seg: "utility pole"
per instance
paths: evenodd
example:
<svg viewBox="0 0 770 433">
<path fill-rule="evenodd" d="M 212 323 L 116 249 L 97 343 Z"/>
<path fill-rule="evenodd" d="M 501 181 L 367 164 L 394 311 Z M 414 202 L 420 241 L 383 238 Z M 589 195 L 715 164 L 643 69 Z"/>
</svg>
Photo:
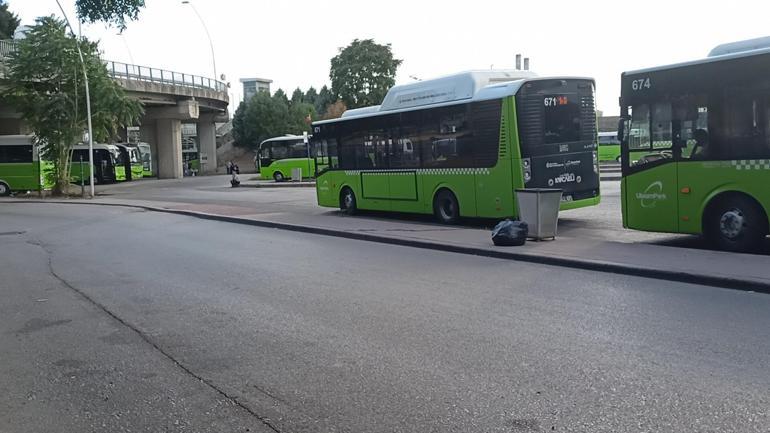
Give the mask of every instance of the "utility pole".
<svg viewBox="0 0 770 433">
<path fill-rule="evenodd" d="M 87 116 L 89 147 L 89 160 L 90 194 L 90 198 L 93 198 L 95 194 L 93 166 L 93 135 L 91 113 L 91 109 L 90 92 L 87 71 L 80 45 L 80 41 L 75 33 L 73 28 L 59 0 L 55 0 L 64 17 L 66 23 L 75 39 L 80 61 L 82 66 L 85 85 Z"/>
</svg>

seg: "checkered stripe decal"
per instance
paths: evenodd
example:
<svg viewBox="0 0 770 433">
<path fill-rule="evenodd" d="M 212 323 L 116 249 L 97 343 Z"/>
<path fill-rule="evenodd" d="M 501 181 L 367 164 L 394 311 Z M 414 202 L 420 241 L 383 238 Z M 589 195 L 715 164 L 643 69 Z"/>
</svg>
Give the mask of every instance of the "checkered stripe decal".
<svg viewBox="0 0 770 433">
<path fill-rule="evenodd" d="M 731 160 L 732 165 L 738 170 L 770 170 L 770 160 Z"/>
<path fill-rule="evenodd" d="M 471 174 L 484 175 L 490 175 L 490 168 L 443 168 L 441 169 L 419 169 L 415 170 L 417 174 L 436 175 L 467 175 Z M 361 174 L 388 174 L 392 176 L 401 175 L 411 175 L 414 171 L 397 171 L 379 170 L 370 171 L 350 170 L 345 170 L 344 173 L 349 176 L 355 176 Z"/>
</svg>

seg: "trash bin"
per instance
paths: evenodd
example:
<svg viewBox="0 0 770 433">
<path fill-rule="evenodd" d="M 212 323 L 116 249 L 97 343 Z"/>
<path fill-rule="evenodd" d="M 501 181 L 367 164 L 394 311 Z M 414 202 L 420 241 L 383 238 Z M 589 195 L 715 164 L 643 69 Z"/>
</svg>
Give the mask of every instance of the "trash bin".
<svg viewBox="0 0 770 433">
<path fill-rule="evenodd" d="M 298 182 L 302 181 L 302 169 L 300 168 L 292 168 L 291 173 L 292 182 L 293 181 Z"/>
<path fill-rule="evenodd" d="M 529 227 L 529 238 L 537 240 L 548 239 L 555 239 L 557 231 L 558 214 L 561 200 L 562 193 L 562 189 L 540 188 L 516 189 L 516 197 L 519 219 L 526 222 Z"/>
</svg>

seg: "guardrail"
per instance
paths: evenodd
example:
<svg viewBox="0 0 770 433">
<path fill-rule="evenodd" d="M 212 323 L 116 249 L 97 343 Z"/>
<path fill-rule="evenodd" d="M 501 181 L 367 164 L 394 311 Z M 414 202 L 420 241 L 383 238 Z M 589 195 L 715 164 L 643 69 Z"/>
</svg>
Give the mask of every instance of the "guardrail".
<svg viewBox="0 0 770 433">
<path fill-rule="evenodd" d="M 194 75 L 143 66 L 127 64 L 118 62 L 108 61 L 106 63 L 108 70 L 113 78 L 123 79 L 129 81 L 138 81 L 201 89 L 215 90 L 221 92 L 227 92 L 227 84 L 213 79 Z"/>
<path fill-rule="evenodd" d="M 195 75 L 161 69 L 110 61 L 105 61 L 106 66 L 110 74 L 114 78 L 129 81 L 138 81 L 201 89 L 211 90 L 227 93 L 227 84 L 213 79 Z M 16 50 L 17 42 L 12 40 L 0 40 L 0 57 L 7 57 L 11 52 Z"/>
<path fill-rule="evenodd" d="M 16 42 L 12 40 L 0 40 L 0 57 L 6 57 L 12 52 L 16 50 Z"/>
</svg>

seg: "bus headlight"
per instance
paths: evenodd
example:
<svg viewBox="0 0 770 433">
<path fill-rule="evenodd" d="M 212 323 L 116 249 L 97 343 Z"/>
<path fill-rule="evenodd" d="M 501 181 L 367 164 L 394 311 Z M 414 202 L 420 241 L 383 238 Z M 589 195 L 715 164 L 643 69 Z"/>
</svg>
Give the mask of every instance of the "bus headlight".
<svg viewBox="0 0 770 433">
<path fill-rule="evenodd" d="M 530 182 L 532 178 L 531 165 L 531 161 L 529 158 L 525 158 L 523 159 L 522 160 L 522 168 L 524 180 L 525 184 L 526 183 Z"/>
<path fill-rule="evenodd" d="M 594 151 L 593 153 L 592 151 L 593 161 L 594 171 L 595 173 L 599 173 L 599 166 L 598 155 L 596 151 Z"/>
</svg>

